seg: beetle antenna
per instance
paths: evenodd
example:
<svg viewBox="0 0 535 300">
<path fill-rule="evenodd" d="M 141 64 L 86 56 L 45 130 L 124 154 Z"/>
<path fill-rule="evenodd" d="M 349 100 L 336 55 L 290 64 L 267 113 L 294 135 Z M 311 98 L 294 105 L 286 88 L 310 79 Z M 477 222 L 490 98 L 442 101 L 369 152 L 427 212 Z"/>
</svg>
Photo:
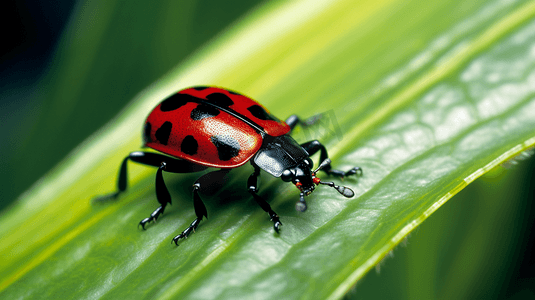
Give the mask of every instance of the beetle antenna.
<svg viewBox="0 0 535 300">
<path fill-rule="evenodd" d="M 320 180 L 319 178 L 315 177 L 315 175 L 318 171 L 327 166 L 330 165 L 331 161 L 328 157 L 326 159 L 322 161 L 318 167 L 318 168 L 313 171 L 313 174 L 315 178 L 314 181 L 316 184 L 320 184 L 327 185 L 334 188 L 342 195 L 348 198 L 350 198 L 354 196 L 354 192 L 350 188 L 343 186 L 339 186 L 335 184 L 333 183 L 335 182 L 325 182 Z"/>
<path fill-rule="evenodd" d="M 304 192 L 301 192 L 300 195 L 300 200 L 296 203 L 295 208 L 297 211 L 302 212 L 306 211 L 307 207 L 307 205 L 304 196 Z"/>
<path fill-rule="evenodd" d="M 339 186 L 335 184 L 333 183 L 335 182 L 328 182 L 320 181 L 319 184 L 327 185 L 334 188 L 342 195 L 348 198 L 350 198 L 354 196 L 354 192 L 350 188 L 343 186 Z"/>
</svg>

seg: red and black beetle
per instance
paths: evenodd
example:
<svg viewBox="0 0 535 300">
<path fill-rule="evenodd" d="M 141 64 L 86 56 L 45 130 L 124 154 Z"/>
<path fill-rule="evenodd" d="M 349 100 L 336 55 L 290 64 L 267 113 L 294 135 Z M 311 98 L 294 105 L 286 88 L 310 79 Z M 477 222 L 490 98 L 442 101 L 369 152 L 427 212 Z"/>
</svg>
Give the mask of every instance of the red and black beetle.
<svg viewBox="0 0 535 300">
<path fill-rule="evenodd" d="M 247 182 L 250 193 L 263 210 L 267 212 L 274 224 L 274 229 L 278 232 L 281 224 L 279 217 L 259 194 L 257 180 L 261 169 L 274 176 L 295 184 L 300 191 L 300 199 L 296 204 L 297 211 L 305 211 L 307 207 L 304 197 L 308 195 L 320 184 L 331 186 L 344 196 L 349 198 L 354 196 L 354 192 L 349 188 L 320 180 L 315 174 L 320 170 L 339 177 L 354 175 L 362 175 L 362 169 L 355 167 L 346 172 L 332 169 L 326 149 L 319 141 L 315 140 L 299 145 L 289 134 L 298 123 L 307 124 L 312 122 L 301 120 L 293 114 L 284 122 L 276 118 L 257 102 L 247 97 L 225 89 L 214 87 L 193 87 L 178 92 L 163 100 L 149 115 L 146 120 L 143 135 L 145 145 L 165 154 L 138 151 L 130 153 L 121 163 L 118 179 L 118 191 L 98 198 L 96 200 L 115 198 L 127 188 L 127 160 L 147 165 L 158 167 L 156 175 L 156 197 L 161 206 L 139 223 L 143 227 L 160 216 L 171 199 L 163 179 L 162 172 L 181 173 L 199 172 L 209 167 L 220 169 L 201 176 L 193 185 L 193 199 L 196 218 L 182 233 L 172 239 L 178 246 L 178 240 L 189 236 L 198 226 L 203 217 L 207 215 L 207 210 L 199 195 L 199 191 L 203 185 L 207 185 L 215 178 L 221 178 L 231 170 L 250 161 L 255 170 Z M 314 170 L 310 156 L 320 151 L 320 166 Z"/>
</svg>

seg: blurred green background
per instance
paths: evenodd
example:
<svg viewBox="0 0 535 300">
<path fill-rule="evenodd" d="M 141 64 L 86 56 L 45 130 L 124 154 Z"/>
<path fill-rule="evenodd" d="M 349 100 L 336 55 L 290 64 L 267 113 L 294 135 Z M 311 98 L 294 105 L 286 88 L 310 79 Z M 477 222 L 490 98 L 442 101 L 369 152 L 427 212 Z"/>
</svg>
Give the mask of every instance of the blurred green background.
<svg viewBox="0 0 535 300">
<path fill-rule="evenodd" d="M 180 5 L 166 1 L 159 2 L 131 1 L 127 4 L 119 1 L 8 1 L 8 8 L 2 11 L 4 28 L 13 28 L 9 49 L 4 48 L 1 61 L 2 68 L 1 111 L 2 128 L 0 148 L 1 157 L 2 181 L 9 188 L 3 191 L 0 201 L 1 210 L 42 176 L 91 134 L 108 122 L 140 91 L 157 80 L 196 50 L 254 7 L 261 1 L 242 1 L 232 7 L 221 1 L 203 0 L 199 1 L 181 1 Z M 85 10 L 96 9 L 85 6 L 98 6 L 99 16 L 81 18 Z M 66 58 L 68 48 L 78 50 L 79 56 Z M 71 45 L 63 45 L 60 41 L 71 41 Z M 96 41 L 105 41 L 106 45 L 101 45 Z"/>
<path fill-rule="evenodd" d="M 120 2 L 8 1 L 0 19 L 9 30 L 8 47 L 3 47 L 0 65 L 2 88 L 0 92 L 0 118 L 3 129 L 0 138 L 0 164 L 3 188 L 0 200 L 0 209 L 4 209 L 84 140 L 114 117 L 138 93 L 258 6 L 263 1 L 237 1 L 231 6 L 221 1 L 183 1 L 180 6 L 159 2 L 130 1 L 127 6 Z M 425 222 L 378 267 L 379 272 L 372 271 L 362 279 L 347 297 L 367 299 L 372 298 L 404 299 L 503 298 L 522 299 L 535 297 L 535 262 L 532 256 L 535 213 L 533 209 L 535 161 L 533 157 L 509 169 L 500 168 L 479 179 L 449 201 Z M 104 15 L 84 19 L 85 23 L 73 17 L 83 12 L 87 5 L 101 5 Z M 65 36 L 81 43 L 69 46 L 79 48 L 79 56 L 64 58 Z M 85 43 L 75 37 L 82 34 L 94 34 L 94 40 L 112 41 L 105 45 Z M 63 85 L 69 88 L 55 89 L 49 88 Z"/>
</svg>

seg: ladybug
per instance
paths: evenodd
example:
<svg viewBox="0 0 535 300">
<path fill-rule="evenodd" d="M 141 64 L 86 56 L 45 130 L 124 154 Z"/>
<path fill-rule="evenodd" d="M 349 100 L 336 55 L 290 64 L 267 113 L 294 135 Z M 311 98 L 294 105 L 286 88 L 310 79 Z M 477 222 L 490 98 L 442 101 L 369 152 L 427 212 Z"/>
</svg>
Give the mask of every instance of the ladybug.
<svg viewBox="0 0 535 300">
<path fill-rule="evenodd" d="M 190 225 L 172 240 L 176 243 L 196 230 L 203 217 L 207 217 L 207 210 L 198 192 L 201 188 L 221 179 L 232 169 L 250 162 L 254 169 L 247 182 L 249 192 L 261 208 L 268 213 L 277 234 L 282 224 L 270 205 L 258 194 L 258 176 L 262 170 L 287 182 L 291 182 L 300 190 L 300 198 L 296 205 L 296 210 L 304 211 L 308 208 L 304 197 L 312 193 L 317 185 L 326 185 L 334 188 L 342 195 L 349 198 L 354 196 L 354 192 L 349 188 L 320 180 L 316 175 L 319 170 L 341 178 L 351 175 L 362 175 L 361 168 L 355 167 L 346 172 L 332 169 L 326 148 L 319 141 L 315 140 L 302 144 L 297 143 L 289 134 L 297 124 L 311 125 L 317 117 L 303 121 L 295 115 L 290 116 L 285 122 L 278 119 L 257 102 L 245 96 L 226 89 L 215 87 L 192 87 L 178 92 L 168 97 L 155 107 L 146 119 L 143 131 L 144 146 L 148 147 L 163 153 L 135 151 L 129 154 L 120 165 L 116 192 L 96 198 L 99 200 L 114 199 L 127 189 L 127 164 L 128 160 L 142 164 L 157 167 L 155 184 L 156 188 L 156 197 L 160 205 L 150 216 L 140 221 L 139 225 L 144 229 L 146 224 L 157 219 L 171 202 L 171 198 L 163 179 L 162 172 L 179 173 L 199 172 L 210 167 L 219 169 L 203 175 L 193 183 L 193 201 L 196 217 Z M 320 166 L 314 170 L 310 156 L 320 151 Z"/>
</svg>

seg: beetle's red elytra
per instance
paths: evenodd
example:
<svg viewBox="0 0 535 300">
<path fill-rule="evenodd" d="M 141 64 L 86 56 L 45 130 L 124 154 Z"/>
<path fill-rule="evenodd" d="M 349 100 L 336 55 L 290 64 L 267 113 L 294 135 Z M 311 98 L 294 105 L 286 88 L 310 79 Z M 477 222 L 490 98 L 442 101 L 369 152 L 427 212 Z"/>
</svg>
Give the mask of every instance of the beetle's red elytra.
<svg viewBox="0 0 535 300">
<path fill-rule="evenodd" d="M 199 190 L 214 180 L 221 180 L 231 169 L 250 162 L 254 169 L 248 180 L 247 185 L 253 198 L 269 216 L 273 223 L 275 232 L 279 232 L 281 224 L 278 216 L 258 193 L 258 176 L 262 170 L 287 182 L 291 182 L 300 190 L 300 198 L 296 205 L 297 211 L 305 211 L 307 207 L 304 197 L 312 193 L 317 185 L 327 185 L 333 187 L 342 195 L 349 198 L 354 196 L 354 192 L 346 187 L 323 181 L 316 176 L 318 171 L 343 178 L 352 175 L 362 175 L 362 168 L 355 167 L 346 172 L 333 169 L 325 147 L 317 139 L 300 145 L 289 135 L 296 124 L 311 125 L 309 120 L 302 120 L 295 115 L 290 116 L 285 122 L 278 119 L 259 103 L 250 98 L 226 89 L 215 87 L 192 87 L 178 92 L 168 97 L 155 107 L 146 119 L 143 134 L 144 145 L 162 153 L 136 151 L 129 154 L 122 162 L 120 167 L 116 192 L 95 198 L 98 201 L 117 198 L 127 187 L 127 164 L 128 160 L 158 168 L 156 175 L 156 196 L 160 206 L 139 224 L 144 229 L 147 223 L 155 220 L 163 213 L 166 206 L 171 203 L 171 198 L 163 179 L 162 172 L 179 173 L 200 172 L 210 167 L 220 169 L 202 175 L 193 185 L 193 201 L 196 217 L 190 225 L 172 240 L 178 245 L 179 240 L 188 236 L 196 230 L 203 217 L 207 217 L 207 210 L 199 195 Z M 320 165 L 315 170 L 310 156 L 320 151 Z"/>
<path fill-rule="evenodd" d="M 208 167 L 225 168 L 237 167 L 247 162 L 262 146 L 263 134 L 267 134 L 274 137 L 284 135 L 290 131 L 290 126 L 274 117 L 261 105 L 247 97 L 218 88 L 190 88 L 176 93 L 159 104 L 149 115 L 145 123 L 144 140 L 146 146 L 172 156 L 188 160 Z"/>
</svg>

